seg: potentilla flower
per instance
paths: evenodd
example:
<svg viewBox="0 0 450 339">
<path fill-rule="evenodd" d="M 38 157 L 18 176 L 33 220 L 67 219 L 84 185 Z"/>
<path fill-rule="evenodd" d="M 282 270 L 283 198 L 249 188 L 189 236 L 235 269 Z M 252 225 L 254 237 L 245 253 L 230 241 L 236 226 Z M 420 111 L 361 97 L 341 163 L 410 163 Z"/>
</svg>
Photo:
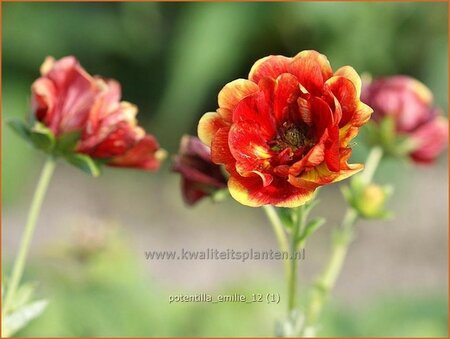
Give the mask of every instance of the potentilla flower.
<svg viewBox="0 0 450 339">
<path fill-rule="evenodd" d="M 123 167 L 134 167 L 146 170 L 153 170 L 158 169 L 161 161 L 165 157 L 166 152 L 160 149 L 157 140 L 152 135 L 146 134 L 143 128 L 139 127 L 136 120 L 137 110 L 136 106 L 124 101 L 120 101 L 121 95 L 121 88 L 119 83 L 113 80 L 104 80 L 96 77 L 97 84 L 102 90 L 97 96 L 95 101 L 90 110 L 86 124 L 82 132 L 80 140 L 76 148 L 76 152 L 86 154 L 96 159 L 104 159 L 108 165 Z"/>
<path fill-rule="evenodd" d="M 303 51 L 294 57 L 274 56 L 265 57 L 254 64 L 247 79 L 239 79 L 227 84 L 220 92 L 218 98 L 219 107 L 216 112 L 206 113 L 199 122 L 198 131 L 199 137 L 206 145 L 211 146 L 212 160 L 217 164 L 223 164 L 230 175 L 228 187 L 232 196 L 241 203 L 250 206 L 259 206 L 269 204 L 282 207 L 296 207 L 311 199 L 316 188 L 349 177 L 364 168 L 361 164 L 347 164 L 351 154 L 349 143 L 357 134 L 360 126 L 367 122 L 372 112 L 371 108 L 360 101 L 361 79 L 353 68 L 345 66 L 334 72 L 325 56 L 315 51 Z"/>
<path fill-rule="evenodd" d="M 172 170 L 176 172 L 180 173 L 182 177 L 182 192 L 184 200 L 187 204 L 192 205 L 204 198 L 213 196 L 219 190 L 226 188 L 227 180 L 220 166 L 211 161 L 211 153 L 210 148 L 205 145 L 196 137 L 186 135 L 181 138 L 179 153 L 174 157 Z"/>
<path fill-rule="evenodd" d="M 364 101 L 368 103 L 374 110 L 374 122 L 381 124 L 384 119 L 391 119 L 394 123 L 394 132 L 400 137 L 406 138 L 409 146 L 406 150 L 407 154 L 416 162 L 423 163 L 428 163 L 433 161 L 446 147 L 448 140 L 448 120 L 443 116 L 441 111 L 434 105 L 432 93 L 424 84 L 413 78 L 401 75 L 377 79 L 364 86 L 362 96 Z"/>
<path fill-rule="evenodd" d="M 148 170 L 154 170 L 159 168 L 160 162 L 165 156 L 165 151 L 159 148 L 157 140 L 138 126 L 136 118 L 137 106 L 121 100 L 121 86 L 116 80 L 106 80 L 97 76 L 92 76 L 85 71 L 74 57 L 69 56 L 58 60 L 48 57 L 41 67 L 41 77 L 32 84 L 32 106 L 35 119 L 38 122 L 27 131 L 27 127 L 21 127 L 25 134 L 42 133 L 49 140 L 42 146 L 42 140 L 30 137 L 33 143 L 39 142 L 38 146 L 48 152 L 66 156 L 69 160 L 74 158 L 70 154 L 82 154 L 111 166 L 132 167 Z M 68 148 L 66 139 L 63 143 L 63 138 L 68 138 L 70 142 Z M 78 164 L 81 159 L 77 159 L 71 163 Z M 86 167 L 82 164 L 78 167 Z"/>
</svg>

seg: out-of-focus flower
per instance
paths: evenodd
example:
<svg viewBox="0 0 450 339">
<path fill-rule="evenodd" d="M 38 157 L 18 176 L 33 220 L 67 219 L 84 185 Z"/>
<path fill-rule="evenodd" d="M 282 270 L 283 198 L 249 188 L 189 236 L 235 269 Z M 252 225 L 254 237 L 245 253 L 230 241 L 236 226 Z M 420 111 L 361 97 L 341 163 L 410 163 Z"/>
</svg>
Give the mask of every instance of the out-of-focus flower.
<svg viewBox="0 0 450 339">
<path fill-rule="evenodd" d="M 201 140 L 211 148 L 213 162 L 224 165 L 230 176 L 228 184 L 231 195 L 240 203 L 250 206 L 259 206 L 269 204 L 282 207 L 295 207 L 303 204 L 310 199 L 317 187 L 344 179 L 361 170 L 363 166 L 359 164 L 349 165 L 347 162 L 351 154 L 349 143 L 357 134 L 360 126 L 367 122 L 372 112 L 371 108 L 360 101 L 361 79 L 352 67 L 346 66 L 334 72 L 325 56 L 315 51 L 304 51 L 292 58 L 281 56 L 268 56 L 256 62 L 250 71 L 249 79 L 239 79 L 227 84 L 220 92 L 218 98 L 219 107 L 216 112 L 206 113 L 199 122 L 198 133 Z"/>
<path fill-rule="evenodd" d="M 205 145 L 196 137 L 186 135 L 181 138 L 179 153 L 174 157 L 172 169 L 176 172 L 180 173 L 182 177 L 182 192 L 184 200 L 187 204 L 192 205 L 196 203 L 203 198 L 214 195 L 220 190 L 226 187 L 227 181 L 222 171 L 221 166 L 214 164 L 211 160 L 211 155 L 210 148 Z"/>
<path fill-rule="evenodd" d="M 121 100 L 121 91 L 120 84 L 116 81 L 103 79 L 97 76 L 92 76 L 85 71 L 74 57 L 70 56 L 58 60 L 48 56 L 41 67 L 41 76 L 32 84 L 32 99 L 33 119 L 31 126 L 19 121 L 12 121 L 11 125 L 21 136 L 30 141 L 39 148 L 55 156 L 63 156 L 74 165 L 94 175 L 99 173 L 97 161 L 111 166 L 128 167 L 133 167 L 145 170 L 158 170 L 161 161 L 165 156 L 165 151 L 159 148 L 157 140 L 136 124 L 137 106 Z"/>
<path fill-rule="evenodd" d="M 151 135 L 146 134 L 144 130 L 138 126 L 136 118 L 137 110 L 136 106 L 124 101 L 120 101 L 121 95 L 121 91 L 120 84 L 112 79 L 107 81 L 97 78 L 97 83 L 102 89 L 91 108 L 86 124 L 82 132 L 80 140 L 76 148 L 76 151 L 90 156 L 95 159 L 104 159 L 108 165 L 124 167 L 134 167 L 146 170 L 154 170 L 159 168 L 160 162 L 165 156 L 165 151 L 159 149 L 159 145 L 156 139 Z"/>
<path fill-rule="evenodd" d="M 401 155 L 408 154 L 415 162 L 426 163 L 432 162 L 446 147 L 448 140 L 448 121 L 442 114 L 439 109 L 434 106 L 432 93 L 426 86 L 414 78 L 399 75 L 375 80 L 363 86 L 362 99 L 374 109 L 373 121 L 380 128 L 375 130 L 375 136 L 373 142 L 382 144 L 388 152 Z M 389 129 L 382 126 L 389 126 L 388 120 L 392 121 L 393 126 Z"/>
</svg>

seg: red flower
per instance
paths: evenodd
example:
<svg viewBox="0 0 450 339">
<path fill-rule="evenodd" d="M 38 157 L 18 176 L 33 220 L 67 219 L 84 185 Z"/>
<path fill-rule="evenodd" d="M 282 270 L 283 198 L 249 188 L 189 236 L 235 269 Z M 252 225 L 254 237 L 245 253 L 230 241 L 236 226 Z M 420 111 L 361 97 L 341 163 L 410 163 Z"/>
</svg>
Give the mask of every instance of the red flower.
<svg viewBox="0 0 450 339">
<path fill-rule="evenodd" d="M 159 168 L 160 162 L 165 156 L 165 151 L 159 149 L 159 145 L 157 141 L 153 136 L 146 134 L 144 130 L 138 126 L 136 118 L 137 110 L 136 106 L 124 101 L 120 101 L 121 95 L 121 91 L 120 84 L 112 79 L 107 81 L 97 78 L 96 81 L 101 90 L 90 110 L 88 119 L 81 135 L 76 151 L 98 159 L 105 159 L 109 165 L 123 167 L 134 167 L 146 170 L 154 170 Z"/>
<path fill-rule="evenodd" d="M 90 109 L 94 102 L 99 89 L 94 78 L 85 71 L 74 57 L 69 56 L 56 61 L 51 57 L 47 57 L 40 69 L 42 76 L 35 81 L 32 86 L 32 106 L 36 119 L 49 127 L 56 136 L 62 134 L 79 130 L 83 128 L 88 117 Z"/>
<path fill-rule="evenodd" d="M 396 133 L 401 136 L 406 136 L 412 143 L 413 147 L 409 151 L 409 156 L 415 161 L 421 163 L 428 163 L 433 161 L 446 147 L 448 140 L 448 121 L 433 104 L 433 96 L 431 92 L 424 84 L 413 78 L 406 76 L 393 76 L 391 77 L 378 79 L 364 86 L 362 97 L 374 110 L 374 121 L 380 121 L 386 117 L 390 117 L 394 119 Z"/>
<path fill-rule="evenodd" d="M 173 170 L 180 173 L 182 177 L 182 191 L 184 200 L 187 204 L 192 205 L 196 203 L 203 198 L 213 195 L 217 191 L 226 187 L 227 180 L 221 170 L 221 166 L 214 164 L 211 160 L 211 153 L 209 147 L 205 146 L 198 138 L 184 135 L 181 140 L 179 154 L 174 157 L 173 166 Z"/>
<path fill-rule="evenodd" d="M 47 58 L 41 68 L 41 77 L 32 84 L 33 104 L 33 109 L 36 119 L 48 127 L 57 138 L 71 132 L 79 132 L 80 136 L 75 148 L 74 152 L 88 155 L 96 159 L 100 159 L 112 166 L 133 167 L 149 170 L 154 170 L 158 168 L 161 160 L 165 155 L 165 151 L 159 149 L 159 144 L 153 136 L 146 134 L 144 130 L 138 126 L 136 121 L 137 107 L 125 101 L 121 101 L 121 91 L 120 84 L 113 80 L 107 80 L 89 75 L 80 65 L 74 57 L 69 56 L 56 61 L 52 57 Z"/>
<path fill-rule="evenodd" d="M 359 127 L 369 120 L 372 109 L 360 101 L 361 80 L 353 68 L 345 66 L 333 73 L 327 58 L 315 51 L 303 51 L 294 57 L 270 56 L 257 61 L 251 69 L 248 80 L 239 79 L 227 84 L 220 92 L 218 98 L 219 107 L 216 112 L 206 113 L 199 122 L 198 133 L 201 140 L 211 147 L 213 162 L 224 165 L 230 176 L 228 184 L 231 195 L 242 204 L 256 206 L 268 204 L 284 207 L 293 207 L 301 205 L 311 198 L 314 191 L 317 187 L 344 179 L 361 170 L 363 166 L 359 164 L 349 165 L 347 161 L 352 153 L 348 143 L 358 132 Z"/>
</svg>

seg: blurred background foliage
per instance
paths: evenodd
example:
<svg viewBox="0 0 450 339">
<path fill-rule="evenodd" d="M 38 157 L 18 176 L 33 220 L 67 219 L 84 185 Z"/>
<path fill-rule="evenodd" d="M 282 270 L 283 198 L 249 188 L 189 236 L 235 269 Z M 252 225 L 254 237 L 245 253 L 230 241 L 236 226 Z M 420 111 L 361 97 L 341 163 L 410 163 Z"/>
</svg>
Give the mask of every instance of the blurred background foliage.
<svg viewBox="0 0 450 339">
<path fill-rule="evenodd" d="M 446 3 L 304 3 L 3 3 L 2 42 L 2 109 L 3 123 L 8 117 L 29 115 L 30 85 L 38 75 L 39 66 L 48 54 L 58 58 L 69 54 L 75 55 L 89 72 L 119 80 L 123 87 L 123 99 L 138 104 L 140 122 L 172 153 L 177 150 L 179 139 L 183 133 L 195 134 L 198 119 L 205 112 L 216 109 L 218 92 L 224 84 L 233 79 L 246 76 L 252 64 L 258 59 L 269 54 L 282 54 L 291 56 L 304 49 L 315 49 L 327 55 L 334 69 L 346 64 L 354 66 L 360 73 L 367 72 L 375 76 L 401 73 L 417 77 L 430 87 L 443 111 L 448 112 L 448 20 Z M 53 300 L 44 316 L 20 334 L 37 336 L 42 335 L 76 336 L 203 335 L 268 335 L 272 333 L 273 321 L 282 311 L 278 308 L 228 304 L 211 313 L 207 305 L 177 305 L 172 307 L 155 301 L 154 296 L 163 293 L 164 287 L 151 282 L 130 254 L 126 243 L 116 240 L 107 245 L 108 256 L 98 254 L 81 265 L 78 256 L 56 254 L 42 270 L 42 264 L 35 265 L 28 278 L 42 281 L 44 295 L 51 295 Z M 429 297 L 380 298 L 357 312 L 338 305 L 327 314 L 323 335 L 374 335 L 447 336 L 447 295 L 431 293 Z M 35 182 L 41 157 L 8 129 L 2 128 L 2 201 L 5 209 L 26 208 L 27 196 Z M 256 278 L 245 285 L 222 287 L 231 291 L 252 291 L 263 281 L 265 285 L 280 284 L 273 278 Z M 365 158 L 364 147 L 356 147 L 355 159 Z"/>
</svg>

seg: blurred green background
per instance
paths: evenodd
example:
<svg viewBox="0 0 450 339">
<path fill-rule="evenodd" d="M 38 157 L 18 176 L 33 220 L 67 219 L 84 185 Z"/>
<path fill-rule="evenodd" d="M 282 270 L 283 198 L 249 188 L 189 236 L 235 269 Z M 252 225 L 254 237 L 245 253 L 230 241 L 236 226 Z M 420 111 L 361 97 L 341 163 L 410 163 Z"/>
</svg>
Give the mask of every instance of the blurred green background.
<svg viewBox="0 0 450 339">
<path fill-rule="evenodd" d="M 202 113 L 216 109 L 217 93 L 226 82 L 245 76 L 255 60 L 270 54 L 294 55 L 302 49 L 315 49 L 327 55 L 334 69 L 349 63 L 360 73 L 367 72 L 373 75 L 406 74 L 419 78 L 433 91 L 437 103 L 448 113 L 448 14 L 447 3 L 303 3 L 3 3 L 2 42 L 2 118 L 29 114 L 30 87 L 45 56 L 75 55 L 89 72 L 119 80 L 123 88 L 123 99 L 139 105 L 139 121 L 171 153 L 175 153 L 182 133 L 195 134 L 197 122 Z M 234 304 L 168 304 L 168 295 L 179 293 L 250 293 L 283 292 L 281 263 L 146 262 L 142 250 L 219 247 L 227 248 L 275 248 L 276 244 L 260 211 L 228 202 L 219 206 L 206 201 L 192 209 L 184 208 L 179 192 L 178 176 L 168 173 L 169 161 L 158 174 L 108 169 L 100 179 L 91 179 L 62 163 L 50 188 L 31 253 L 26 279 L 39 281 L 39 293 L 51 301 L 47 311 L 19 334 L 23 336 L 272 336 L 274 321 L 283 317 L 283 306 Z M 445 158 L 432 168 L 416 168 L 393 161 L 383 164 L 377 179 L 397 185 L 392 205 L 397 218 L 388 222 L 364 222 L 327 312 L 320 335 L 333 336 L 447 336 L 447 167 Z M 3 125 L 2 141 L 3 263 L 8 267 L 15 251 L 43 156 L 29 147 Z M 303 284 L 311 280 L 326 258 L 332 225 L 339 221 L 344 205 L 336 186 L 322 191 L 322 203 L 315 212 L 329 217 L 329 227 L 322 229 L 308 246 L 308 257 L 301 268 Z M 354 160 L 365 159 L 366 149 L 357 141 Z M 99 244 L 98 237 L 80 236 L 80 230 L 101 234 Z"/>
</svg>

